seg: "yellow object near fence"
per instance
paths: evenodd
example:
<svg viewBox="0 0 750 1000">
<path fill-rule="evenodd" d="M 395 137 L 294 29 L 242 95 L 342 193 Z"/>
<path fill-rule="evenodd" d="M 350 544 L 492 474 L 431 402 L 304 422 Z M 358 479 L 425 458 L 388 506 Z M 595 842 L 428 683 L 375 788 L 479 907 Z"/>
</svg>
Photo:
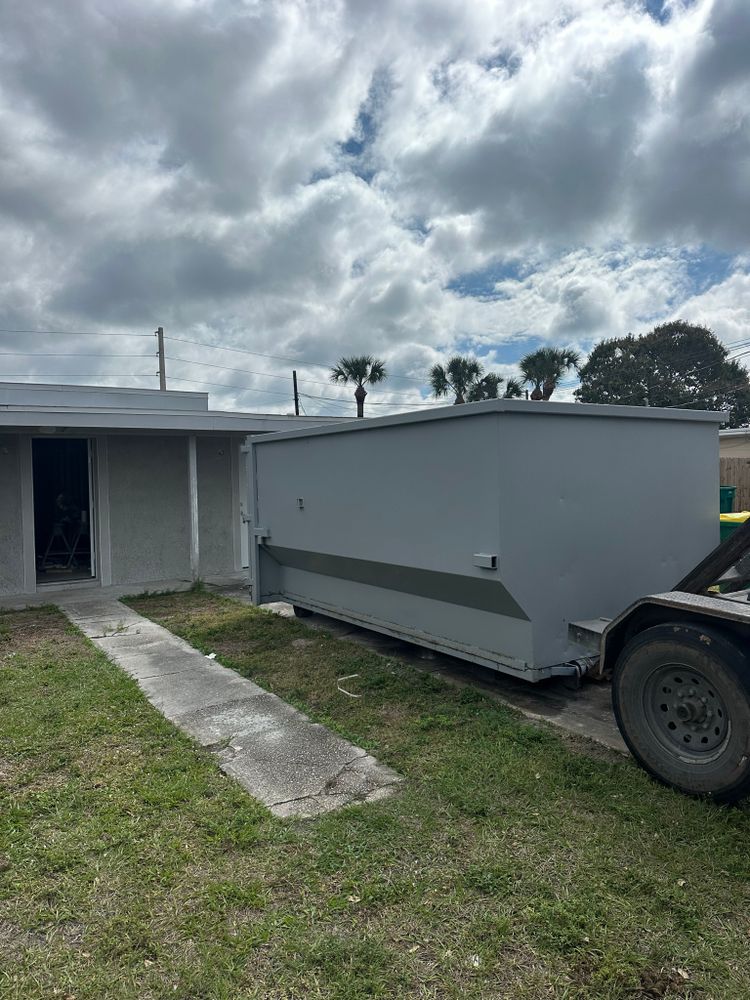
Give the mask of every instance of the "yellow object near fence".
<svg viewBox="0 0 750 1000">
<path fill-rule="evenodd" d="M 743 511 L 741 512 L 720 514 L 720 538 L 722 542 L 737 529 L 736 528 L 742 524 L 750 518 L 750 511 Z"/>
</svg>

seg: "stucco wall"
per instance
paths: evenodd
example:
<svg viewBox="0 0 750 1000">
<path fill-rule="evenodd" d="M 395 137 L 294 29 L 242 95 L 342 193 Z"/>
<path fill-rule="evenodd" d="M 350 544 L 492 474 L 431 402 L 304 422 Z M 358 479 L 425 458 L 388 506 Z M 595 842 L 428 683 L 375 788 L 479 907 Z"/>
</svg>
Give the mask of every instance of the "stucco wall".
<svg viewBox="0 0 750 1000">
<path fill-rule="evenodd" d="M 200 551 L 200 576 L 222 575 L 234 572 L 234 548 L 232 492 L 232 470 L 230 448 L 239 446 L 228 438 L 217 437 L 213 438 L 198 438 L 197 451 Z"/>
<path fill-rule="evenodd" d="M 0 594 L 17 594 L 23 592 L 23 552 L 19 448 L 21 439 L 17 436 L 7 435 L 0 435 Z"/>
<path fill-rule="evenodd" d="M 187 436 L 111 436 L 108 440 L 112 583 L 116 584 L 155 582 L 190 578 L 190 531 L 189 524 Z M 239 446 L 228 437 L 197 438 L 200 550 L 200 573 L 202 577 L 230 574 L 234 571 L 234 562 L 231 448 Z"/>
<path fill-rule="evenodd" d="M 112 436 L 108 439 L 112 582 L 116 584 L 190 578 L 187 440 L 181 436 Z"/>
</svg>

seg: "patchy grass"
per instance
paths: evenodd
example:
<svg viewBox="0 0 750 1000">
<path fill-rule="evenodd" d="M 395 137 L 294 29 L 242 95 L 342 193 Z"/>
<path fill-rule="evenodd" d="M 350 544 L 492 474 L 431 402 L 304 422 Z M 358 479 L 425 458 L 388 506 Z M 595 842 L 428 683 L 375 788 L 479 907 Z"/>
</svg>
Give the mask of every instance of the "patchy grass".
<svg viewBox="0 0 750 1000">
<path fill-rule="evenodd" d="M 563 740 L 470 689 L 459 689 L 303 625 L 200 592 L 133 600 L 132 606 L 306 711 L 400 770 L 409 779 L 397 797 L 302 823 L 276 820 L 218 771 L 211 757 L 191 744 L 144 701 L 137 688 L 51 609 L 0 615 L 0 994 L 18 1000 L 56 997 L 221 1000 L 240 998 L 514 998 L 738 998 L 747 995 L 750 978 L 749 813 L 685 799 L 653 784 L 631 763 L 569 752 Z M 349 699 L 336 689 L 336 677 L 354 673 L 345 686 L 363 697 Z"/>
</svg>

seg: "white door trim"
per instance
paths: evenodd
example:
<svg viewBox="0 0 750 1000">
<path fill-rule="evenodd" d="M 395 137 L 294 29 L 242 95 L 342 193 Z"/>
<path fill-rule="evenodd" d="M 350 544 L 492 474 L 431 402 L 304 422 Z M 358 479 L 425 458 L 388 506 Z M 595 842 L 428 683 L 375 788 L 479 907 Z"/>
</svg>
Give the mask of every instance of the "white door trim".
<svg viewBox="0 0 750 1000">
<path fill-rule="evenodd" d="M 111 538 L 109 483 L 108 440 L 107 436 L 98 436 L 91 440 L 95 443 L 94 454 L 95 461 L 94 488 L 91 499 L 96 498 L 94 511 L 97 561 L 98 565 L 98 578 L 101 586 L 110 586 L 112 581 Z"/>
<path fill-rule="evenodd" d="M 21 495 L 23 569 L 23 592 L 27 594 L 35 594 L 37 590 L 34 505 L 33 486 L 33 468 L 32 435 L 21 435 L 19 445 L 19 464 Z"/>
</svg>

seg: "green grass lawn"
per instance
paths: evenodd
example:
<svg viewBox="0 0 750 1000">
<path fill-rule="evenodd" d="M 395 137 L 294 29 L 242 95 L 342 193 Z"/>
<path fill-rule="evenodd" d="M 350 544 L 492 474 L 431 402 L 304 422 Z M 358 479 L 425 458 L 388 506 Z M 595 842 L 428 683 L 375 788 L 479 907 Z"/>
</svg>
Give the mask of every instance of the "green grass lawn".
<svg viewBox="0 0 750 1000">
<path fill-rule="evenodd" d="M 2 1000 L 200 998 L 513 998 L 732 998 L 750 997 L 750 813 L 686 799 L 654 784 L 633 765 L 530 723 L 471 689 L 459 689 L 304 625 L 209 595 L 196 593 L 134 600 L 132 606 L 294 704 L 399 770 L 408 779 L 395 797 L 305 822 L 277 821 L 218 771 L 214 760 L 163 720 L 129 680 L 52 609 L 0 614 L 0 996 Z M 354 673 L 345 687 L 363 697 L 350 699 L 337 690 L 336 678 Z"/>
</svg>

